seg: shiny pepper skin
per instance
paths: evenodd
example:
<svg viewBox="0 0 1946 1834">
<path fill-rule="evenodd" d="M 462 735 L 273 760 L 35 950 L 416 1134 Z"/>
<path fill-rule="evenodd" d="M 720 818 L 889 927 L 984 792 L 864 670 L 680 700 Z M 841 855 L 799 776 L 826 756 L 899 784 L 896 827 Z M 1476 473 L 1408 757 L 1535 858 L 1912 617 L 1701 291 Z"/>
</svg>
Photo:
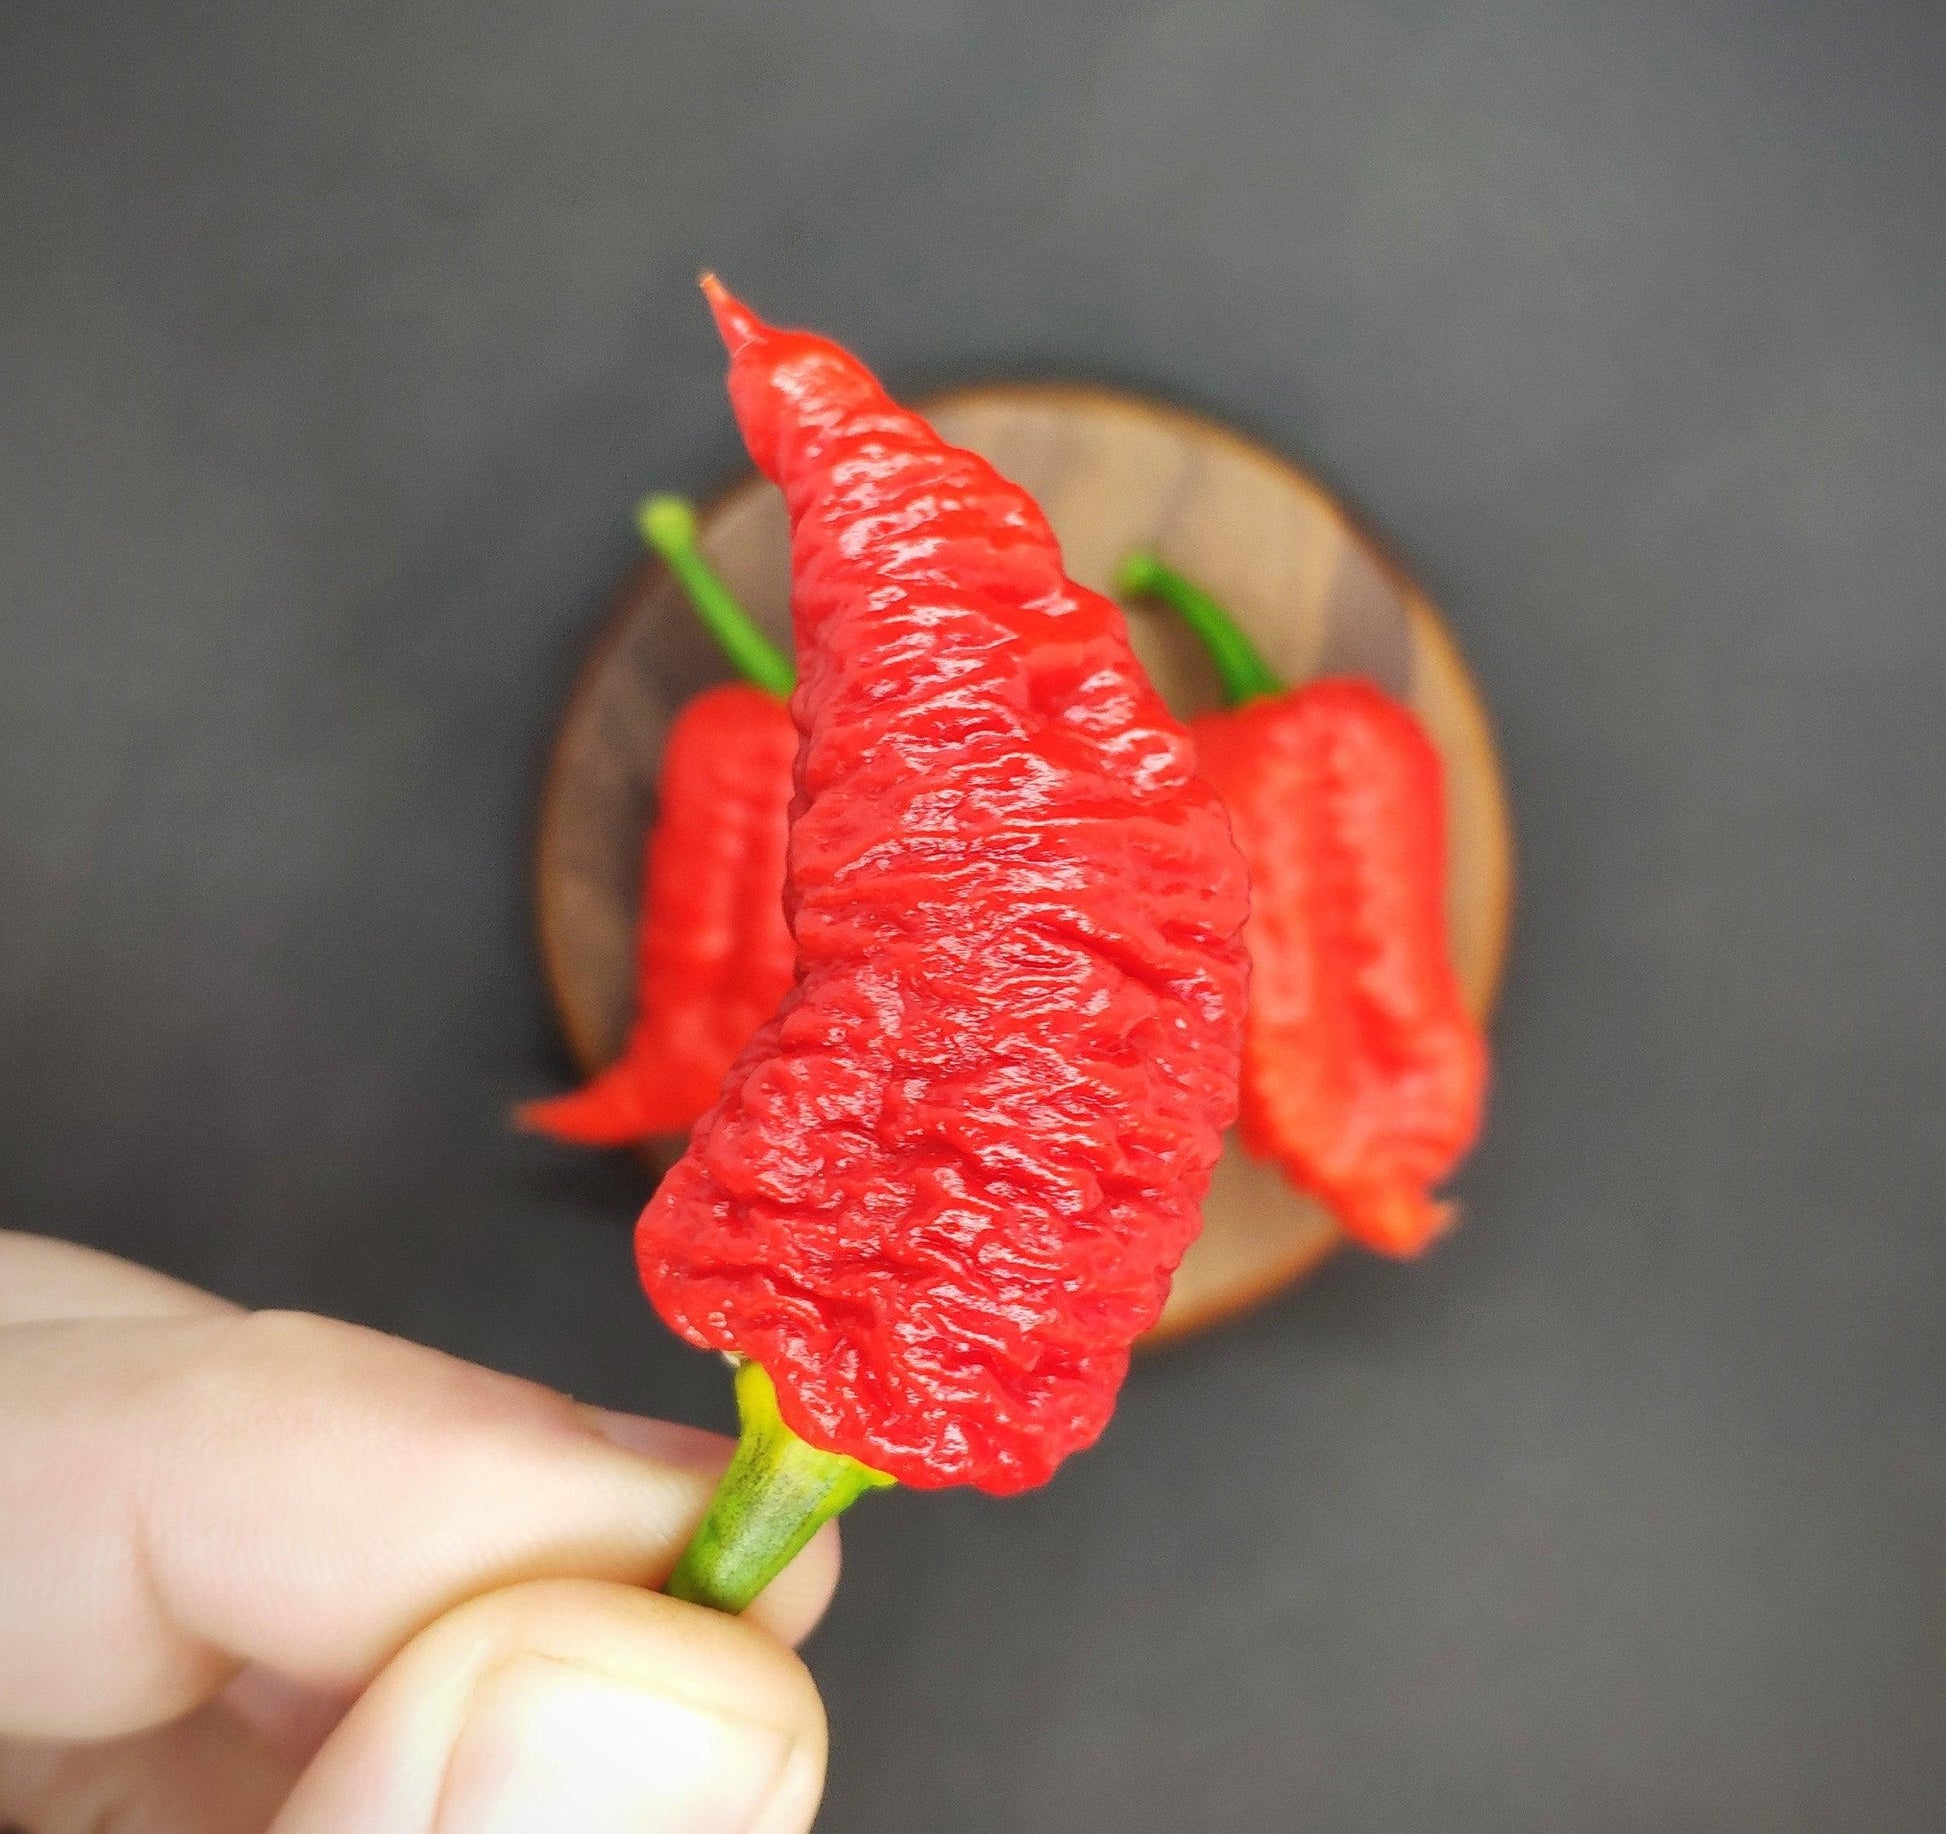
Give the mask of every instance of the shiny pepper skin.
<svg viewBox="0 0 1946 1834">
<path fill-rule="evenodd" d="M 622 1057 L 579 1091 L 522 1107 L 521 1123 L 567 1142 L 615 1146 L 688 1130 L 717 1099 L 725 1073 L 757 1027 L 773 1013 L 792 981 L 795 951 L 782 911 L 781 893 L 797 734 L 783 699 L 740 681 L 707 689 L 683 706 L 668 729 L 659 784 L 659 812 L 645 848 L 637 944 L 636 1009 Z"/>
<path fill-rule="evenodd" d="M 715 288 L 736 414 L 756 463 L 783 487 L 791 522 L 800 760 L 786 899 L 799 953 L 796 988 L 748 1048 L 637 1227 L 640 1275 L 661 1315 L 694 1343 L 753 1356 L 774 1380 L 784 1421 L 806 1441 L 919 1487 L 965 1483 L 1003 1494 L 1039 1483 L 1107 1424 L 1133 1341 L 1158 1315 L 1234 1110 L 1245 986 L 1246 876 L 1216 795 L 1196 773 L 1193 746 L 1134 660 L 1118 609 L 1065 578 L 1053 534 L 1028 496 L 891 402 L 857 360 L 826 340 L 769 327 Z"/>
<path fill-rule="evenodd" d="M 1445 836 L 1440 762 L 1431 742 L 1410 714 L 1368 683 L 1331 679 L 1205 716 L 1193 725 L 1204 770 L 1223 796 L 1252 875 L 1250 1008 L 1246 1019 L 1241 1123 L 1247 1147 L 1329 1202 L 1349 1237 L 1384 1254 L 1411 1257 L 1443 1231 L 1450 1212 L 1430 1194 L 1476 1137 L 1482 1117 L 1488 1053 L 1452 970 L 1444 922 Z"/>
</svg>

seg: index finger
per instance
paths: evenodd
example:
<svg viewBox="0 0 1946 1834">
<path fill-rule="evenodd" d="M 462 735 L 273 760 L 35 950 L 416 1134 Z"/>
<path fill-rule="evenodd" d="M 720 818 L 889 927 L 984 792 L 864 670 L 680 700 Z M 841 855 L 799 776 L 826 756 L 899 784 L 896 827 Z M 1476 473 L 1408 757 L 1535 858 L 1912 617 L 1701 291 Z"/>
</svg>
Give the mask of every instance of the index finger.
<svg viewBox="0 0 1946 1834">
<path fill-rule="evenodd" d="M 199 1313 L 14 1325 L 0 1332 L 0 1730 L 26 1736 L 100 1737 L 159 1723 L 206 1699 L 246 1660 L 330 1693 L 353 1693 L 419 1629 L 465 1598 L 528 1578 L 565 1577 L 660 1585 L 703 1510 L 730 1447 L 712 1434 L 605 1416 L 547 1390 L 354 1326 L 296 1314 Z M 802 1635 L 821 1611 L 836 1577 L 836 1541 L 825 1536 L 752 1612 L 781 1636 Z"/>
<path fill-rule="evenodd" d="M 50 1238 L 0 1229 L 0 1325 L 91 1318 L 225 1315 L 238 1310 L 228 1302 L 162 1274 L 80 1245 Z"/>
</svg>

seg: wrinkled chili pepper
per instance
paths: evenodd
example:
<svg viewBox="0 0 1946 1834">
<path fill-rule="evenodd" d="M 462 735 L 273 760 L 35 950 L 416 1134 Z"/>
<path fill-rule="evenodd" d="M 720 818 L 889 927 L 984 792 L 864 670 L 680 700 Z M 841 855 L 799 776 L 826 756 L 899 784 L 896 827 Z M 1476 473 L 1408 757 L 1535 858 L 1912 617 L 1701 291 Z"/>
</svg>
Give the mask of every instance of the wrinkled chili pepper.
<svg viewBox="0 0 1946 1834">
<path fill-rule="evenodd" d="M 891 401 L 859 362 L 828 340 L 771 327 L 706 280 L 730 358 L 730 397 L 753 458 L 783 488 L 791 523 L 801 756 L 785 898 L 798 950 L 798 979 L 779 1012 L 754 1038 L 637 1226 L 639 1272 L 662 1317 L 693 1342 L 748 1358 L 739 1384 L 773 1397 L 788 1443 L 852 1473 L 1009 1493 L 1040 1482 L 1107 1424 L 1133 1339 L 1157 1318 L 1233 1111 L 1245 987 L 1246 878 L 1217 797 L 1196 773 L 1193 747 L 1134 659 L 1118 609 L 1065 578 L 1053 534 L 1027 495 Z M 743 1595 L 722 1573 L 765 1568 L 725 1554 L 755 1520 L 793 1478 L 765 1467 L 768 1419 L 746 1407 L 744 1452 L 670 1589 L 721 1604 Z"/>
<path fill-rule="evenodd" d="M 1467 1008 L 1450 958 L 1444 914 L 1446 851 L 1441 760 L 1411 713 L 1364 680 L 1328 679 L 1287 691 L 1236 625 L 1204 592 L 1145 553 L 1126 562 L 1120 583 L 1126 594 L 1158 597 L 1177 609 L 1208 648 L 1231 707 L 1192 722 L 1204 770 L 1223 798 L 1252 876 L 1252 909 L 1246 935 L 1253 970 L 1245 1032 L 1241 1125 L 1246 1147 L 1328 1202 L 1349 1237 L 1388 1256 L 1417 1255 L 1449 1225 L 1452 1211 L 1430 1194 L 1474 1141 L 1481 1123 L 1488 1068 L 1486 1042 Z"/>
<path fill-rule="evenodd" d="M 791 666 L 754 627 L 699 553 L 693 516 L 685 502 L 667 497 L 648 500 L 639 514 L 644 535 L 676 572 L 698 613 L 748 680 L 709 688 L 686 703 L 668 727 L 658 786 L 658 812 L 644 849 L 636 945 L 636 1005 L 622 1056 L 579 1090 L 517 1109 L 520 1124 L 564 1141 L 607 1147 L 687 1131 L 717 1099 L 726 1070 L 791 985 L 795 956 L 781 904 L 787 822 L 798 737 L 784 700 L 792 684 Z"/>
</svg>

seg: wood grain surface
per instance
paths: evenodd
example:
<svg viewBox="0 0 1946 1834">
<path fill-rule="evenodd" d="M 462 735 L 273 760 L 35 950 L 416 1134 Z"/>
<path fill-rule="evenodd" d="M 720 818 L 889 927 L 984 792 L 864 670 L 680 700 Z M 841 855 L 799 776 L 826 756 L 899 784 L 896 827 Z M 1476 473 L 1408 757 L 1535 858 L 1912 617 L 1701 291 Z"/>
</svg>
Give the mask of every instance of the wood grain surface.
<svg viewBox="0 0 1946 1834">
<path fill-rule="evenodd" d="M 1450 849 L 1448 916 L 1455 965 L 1475 1011 L 1490 1011 L 1503 968 L 1512 903 L 1512 842 L 1505 790 L 1487 716 L 1454 641 L 1424 594 L 1320 485 L 1291 463 L 1212 421 L 1129 394 L 1065 384 L 1003 384 L 960 389 L 920 405 L 945 437 L 977 451 L 1037 498 L 1059 537 L 1071 576 L 1104 592 L 1125 552 L 1146 545 L 1209 588 L 1252 635 L 1275 668 L 1293 683 L 1322 674 L 1362 674 L 1407 703 L 1430 730 L 1445 763 Z M 617 1054 L 628 1022 L 636 884 L 665 726 L 676 707 L 727 669 L 666 570 L 647 557 L 629 576 L 574 688 L 546 771 L 534 876 L 540 951 L 555 1005 L 575 1059 L 591 1071 Z M 1265 1297 L 1312 1268 L 1340 1239 L 1329 1214 L 1230 1139 L 1211 1185 L 1202 1234 L 1186 1258 L 1152 1342 L 1208 1325 Z M 718 496 L 701 514 L 703 548 L 760 624 L 788 649 L 788 533 L 779 493 L 754 475 Z M 1217 704 L 1216 683 L 1197 646 L 1165 611 L 1136 603 L 1127 608 L 1134 646 L 1172 706 L 1185 717 Z M 646 1155 L 659 1169 L 680 1142 Z"/>
</svg>

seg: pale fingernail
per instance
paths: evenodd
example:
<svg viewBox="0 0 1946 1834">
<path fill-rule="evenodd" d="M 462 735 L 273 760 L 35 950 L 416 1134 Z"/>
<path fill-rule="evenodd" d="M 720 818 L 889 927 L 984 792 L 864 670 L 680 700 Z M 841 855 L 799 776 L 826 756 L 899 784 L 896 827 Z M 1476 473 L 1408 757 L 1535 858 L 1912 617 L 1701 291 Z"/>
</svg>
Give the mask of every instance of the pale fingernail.
<svg viewBox="0 0 1946 1834">
<path fill-rule="evenodd" d="M 789 1735 L 756 1721 L 717 1712 L 549 1658 L 523 1654 L 484 1681 L 450 1760 L 436 1824 L 437 1834 L 635 1834 L 652 1829 L 675 1834 L 802 1834 L 816 1797 L 799 1820 L 788 1798 L 798 1793 Z"/>
<path fill-rule="evenodd" d="M 681 1424 L 585 1405 L 581 1410 L 590 1427 L 604 1439 L 628 1451 L 678 1467 L 719 1473 L 729 1460 L 735 1443 L 719 1434 Z"/>
<path fill-rule="evenodd" d="M 274 1755 L 297 1767 L 307 1764 L 345 1715 L 350 1703 L 346 1698 L 304 1686 L 252 1663 L 239 1671 L 219 1697 L 225 1709 L 248 1729 Z"/>
</svg>

